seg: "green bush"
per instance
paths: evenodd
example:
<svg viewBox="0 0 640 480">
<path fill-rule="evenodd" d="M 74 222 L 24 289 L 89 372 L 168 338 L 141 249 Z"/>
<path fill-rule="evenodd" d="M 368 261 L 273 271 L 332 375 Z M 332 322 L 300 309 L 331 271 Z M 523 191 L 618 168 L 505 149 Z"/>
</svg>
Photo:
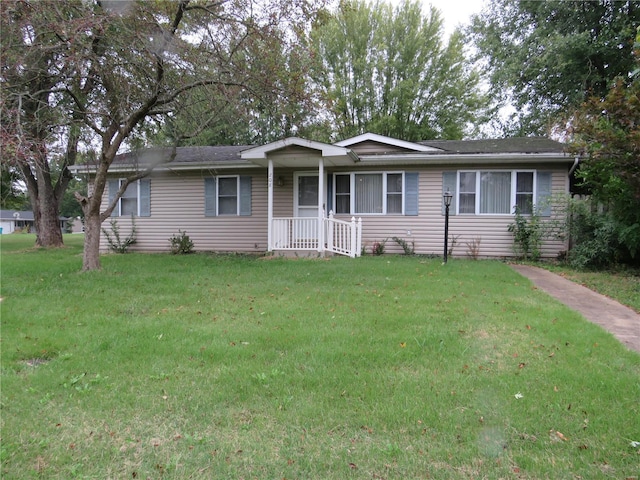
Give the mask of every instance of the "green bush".
<svg viewBox="0 0 640 480">
<path fill-rule="evenodd" d="M 402 247 L 403 250 L 405 255 L 414 255 L 415 253 L 415 242 L 413 241 L 410 243 L 403 239 L 398 237 L 392 237 L 392 240 Z"/>
<path fill-rule="evenodd" d="M 186 231 L 179 230 L 179 234 L 177 235 L 174 234 L 169 240 L 171 247 L 171 254 L 189 254 L 194 252 L 194 243 L 186 233 Z"/>
<path fill-rule="evenodd" d="M 534 207 L 532 214 L 526 216 L 520 213 L 520 209 L 516 207 L 515 212 L 515 223 L 508 225 L 508 231 L 514 234 L 514 250 L 516 254 L 525 259 L 536 260 L 540 258 L 541 251 L 540 251 L 543 235 L 543 226 L 540 220 L 540 215 Z"/>
<path fill-rule="evenodd" d="M 570 231 L 573 245 L 568 255 L 569 264 L 575 268 L 582 269 L 592 268 L 596 269 L 610 266 L 624 260 L 627 256 L 624 248 L 620 241 L 621 230 L 620 226 L 609 213 L 596 210 L 589 201 L 573 201 L 571 208 L 571 224 Z"/>
<path fill-rule="evenodd" d="M 136 243 L 136 228 L 133 214 L 131 217 L 131 230 L 129 235 L 123 239 L 120 234 L 119 227 L 116 219 L 112 218 L 110 222 L 111 233 L 103 227 L 102 231 L 106 238 L 110 248 L 114 252 L 123 254 L 127 252 L 130 246 Z"/>
</svg>

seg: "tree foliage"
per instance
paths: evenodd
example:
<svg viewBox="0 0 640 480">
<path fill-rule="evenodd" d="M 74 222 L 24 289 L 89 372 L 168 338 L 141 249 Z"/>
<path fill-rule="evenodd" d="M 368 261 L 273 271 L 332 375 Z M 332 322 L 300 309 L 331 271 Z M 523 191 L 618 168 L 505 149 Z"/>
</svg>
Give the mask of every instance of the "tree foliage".
<svg viewBox="0 0 640 480">
<path fill-rule="evenodd" d="M 2 54 L 3 117 L 10 121 L 5 137 L 12 139 L 10 154 L 24 174 L 32 199 L 48 198 L 48 213 L 59 211 L 59 201 L 71 178 L 68 167 L 76 162 L 80 146 L 99 145 L 95 162 L 90 167 L 94 174 L 91 192 L 78 196 L 85 216 L 85 243 L 83 270 L 99 268 L 100 225 L 109 216 L 129 184 L 149 174 L 154 165 L 143 166 L 125 180 L 107 208 L 101 209 L 108 173 L 116 155 L 122 149 L 145 144 L 150 135 L 164 127 L 167 141 L 174 145 L 198 132 L 179 131 L 182 124 L 171 120 L 192 104 L 182 99 L 195 90 L 207 91 L 199 98 L 204 101 L 236 97 L 227 95 L 228 91 L 247 90 L 258 98 L 283 94 L 281 86 L 271 74 L 275 66 L 266 61 L 273 45 L 295 40 L 281 33 L 305 22 L 314 10 L 312 2 L 307 0 L 233 1 L 182 0 L 177 2 L 162 0 L 88 0 L 53 1 L 6 0 L 2 2 Z M 58 184 L 51 176 L 52 147 L 59 145 L 63 139 L 63 155 Z M 203 111 L 212 113 L 199 119 L 198 129 L 216 121 L 218 105 L 209 103 Z M 171 161 L 172 154 L 157 159 L 156 164 Z"/>
<path fill-rule="evenodd" d="M 512 104 L 515 108 L 511 120 L 503 128 L 504 132 L 523 135 L 547 133 L 555 126 L 564 124 L 575 108 L 591 96 L 603 98 L 611 88 L 616 78 L 629 72 L 633 64 L 632 48 L 636 29 L 640 24 L 640 4 L 634 1 L 591 0 L 540 1 L 536 0 L 492 0 L 481 13 L 473 17 L 469 33 L 490 76 L 493 97 L 504 103 Z"/>
<path fill-rule="evenodd" d="M 573 151 L 584 158 L 578 172 L 578 176 L 591 194 L 594 201 L 604 205 L 611 218 L 611 224 L 616 225 L 616 243 L 626 250 L 630 257 L 640 261 L 640 177 L 640 78 L 637 74 L 619 78 L 604 98 L 590 97 L 577 112 L 573 120 Z M 637 66 L 640 66 L 640 32 L 636 44 Z M 632 79 L 631 84 L 627 83 L 628 78 Z"/>
<path fill-rule="evenodd" d="M 480 78 L 464 58 L 463 38 L 458 31 L 444 45 L 442 22 L 439 12 L 433 8 L 424 15 L 419 2 L 407 0 L 395 8 L 385 2 L 372 4 L 359 0 L 348 0 L 340 3 L 337 13 L 319 19 L 312 34 L 319 64 L 315 78 L 327 103 L 328 113 L 338 138 L 344 138 L 368 131 L 407 140 L 434 138 L 460 139 L 464 136 L 483 110 L 485 100 L 478 87 Z"/>
</svg>

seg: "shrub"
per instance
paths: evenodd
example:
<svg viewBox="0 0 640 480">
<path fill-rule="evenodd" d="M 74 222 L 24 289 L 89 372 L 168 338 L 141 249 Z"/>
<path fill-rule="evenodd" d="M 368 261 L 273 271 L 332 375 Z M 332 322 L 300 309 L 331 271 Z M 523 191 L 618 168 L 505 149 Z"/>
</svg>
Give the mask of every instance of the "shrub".
<svg viewBox="0 0 640 480">
<path fill-rule="evenodd" d="M 376 241 L 375 241 L 372 246 L 372 254 L 375 255 L 383 255 L 385 252 L 385 244 L 386 246 L 387 239 L 384 240 L 380 242 Z"/>
<path fill-rule="evenodd" d="M 624 259 L 626 255 L 624 249 L 619 240 L 620 233 L 620 226 L 609 213 L 596 211 L 589 201 L 574 201 L 572 205 L 570 231 L 573 245 L 568 255 L 569 264 L 578 269 L 607 267 Z"/>
<path fill-rule="evenodd" d="M 402 247 L 403 250 L 405 255 L 414 255 L 415 253 L 415 243 L 413 240 L 410 245 L 406 240 L 398 237 L 392 237 L 392 240 Z"/>
<path fill-rule="evenodd" d="M 118 224 L 116 218 L 111 218 L 110 223 L 111 233 L 104 228 L 103 227 L 102 231 L 106 238 L 110 248 L 114 252 L 123 254 L 127 252 L 130 246 L 136 243 L 136 229 L 133 214 L 131 217 L 131 229 L 130 233 L 126 238 L 122 239 L 120 233 Z"/>
<path fill-rule="evenodd" d="M 473 237 L 470 241 L 466 242 L 467 248 L 467 253 L 473 260 L 477 260 L 480 252 L 481 237 Z"/>
<path fill-rule="evenodd" d="M 515 211 L 515 222 L 508 226 L 508 231 L 514 234 L 514 252 L 522 258 L 534 260 L 538 260 L 541 254 L 540 249 L 542 242 L 543 230 L 539 214 L 534 207 L 532 214 L 525 216 L 520 213 L 520 209 L 516 206 Z"/>
<path fill-rule="evenodd" d="M 194 243 L 186 233 L 187 232 L 179 230 L 178 235 L 174 234 L 169 240 L 171 247 L 171 254 L 189 254 L 194 252 Z"/>
</svg>

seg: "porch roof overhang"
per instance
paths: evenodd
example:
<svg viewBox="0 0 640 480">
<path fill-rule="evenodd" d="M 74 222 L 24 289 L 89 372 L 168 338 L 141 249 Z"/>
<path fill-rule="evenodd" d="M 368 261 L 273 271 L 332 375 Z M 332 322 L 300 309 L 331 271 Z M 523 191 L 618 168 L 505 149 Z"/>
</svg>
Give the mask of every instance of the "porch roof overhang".
<svg viewBox="0 0 640 480">
<path fill-rule="evenodd" d="M 241 158 L 263 167 L 268 166 L 270 160 L 275 167 L 305 167 L 318 165 L 317 161 L 322 158 L 325 166 L 349 166 L 358 162 L 359 158 L 354 152 L 347 148 L 308 140 L 296 137 L 290 137 L 285 139 L 245 150 L 241 154 Z"/>
</svg>

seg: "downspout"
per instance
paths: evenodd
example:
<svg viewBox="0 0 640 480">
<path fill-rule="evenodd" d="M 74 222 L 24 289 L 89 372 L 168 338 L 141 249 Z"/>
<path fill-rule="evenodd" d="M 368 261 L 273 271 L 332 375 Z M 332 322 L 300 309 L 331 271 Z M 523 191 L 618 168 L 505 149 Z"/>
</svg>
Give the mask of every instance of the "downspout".
<svg viewBox="0 0 640 480">
<path fill-rule="evenodd" d="M 579 160 L 580 160 L 579 156 L 576 156 L 573 164 L 569 171 L 569 176 L 571 176 L 577 168 L 579 164 Z"/>
</svg>

